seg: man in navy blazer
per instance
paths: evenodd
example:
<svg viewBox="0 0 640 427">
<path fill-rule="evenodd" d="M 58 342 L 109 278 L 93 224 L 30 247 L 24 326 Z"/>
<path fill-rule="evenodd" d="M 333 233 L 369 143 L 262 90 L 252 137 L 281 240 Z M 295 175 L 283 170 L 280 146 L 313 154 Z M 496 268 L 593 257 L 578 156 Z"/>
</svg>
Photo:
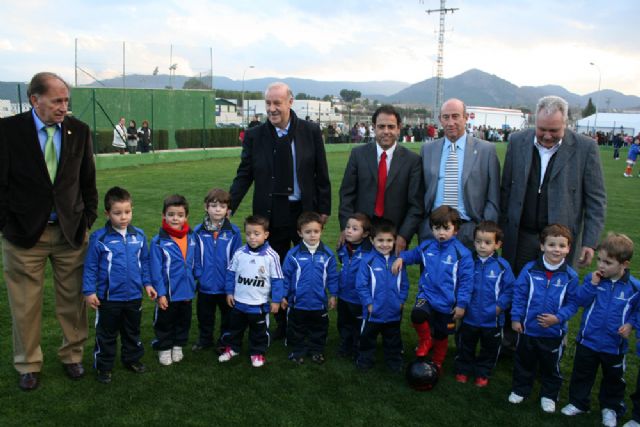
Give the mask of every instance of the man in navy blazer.
<svg viewBox="0 0 640 427">
<path fill-rule="evenodd" d="M 392 221 L 397 226 L 396 253 L 406 248 L 412 237 L 417 231 L 423 216 L 422 198 L 424 190 L 422 183 L 422 171 L 419 155 L 397 144 L 401 126 L 400 114 L 391 105 L 385 105 L 378 108 L 372 115 L 376 144 L 369 143 L 358 146 L 352 150 L 344 174 L 340 190 L 339 218 L 341 230 L 344 230 L 349 215 L 360 211 L 374 218 L 378 183 L 378 172 L 381 155 L 385 151 L 389 166 L 384 190 L 383 211 L 382 217 Z"/>
<path fill-rule="evenodd" d="M 424 180 L 426 190 L 424 196 L 425 217 L 420 232 L 421 240 L 432 237 L 429 221 L 429 216 L 432 210 L 444 204 L 444 181 L 446 177 L 445 165 L 452 143 L 455 143 L 459 168 L 458 192 L 458 202 L 456 208 L 460 213 L 463 222 L 458 233 L 458 239 L 469 248 L 473 250 L 474 228 L 482 220 L 498 221 L 499 211 L 500 167 L 494 144 L 474 137 L 466 132 L 466 125 L 468 118 L 465 104 L 459 99 L 450 99 L 443 103 L 439 116 L 440 122 L 444 130 L 445 137 L 424 144 L 421 150 Z"/>
<path fill-rule="evenodd" d="M 572 232 L 574 242 L 567 260 L 574 265 L 577 255 L 580 266 L 590 265 L 604 225 L 606 208 L 606 194 L 599 152 L 596 141 L 566 129 L 568 114 L 568 102 L 554 95 L 539 99 L 536 111 L 536 127 L 512 134 L 505 158 L 501 188 L 500 224 L 504 232 L 503 257 L 511 264 L 516 275 L 526 263 L 539 257 L 538 233 L 548 224 L 557 223 L 567 226 Z"/>
<path fill-rule="evenodd" d="M 14 366 L 20 375 L 19 387 L 28 392 L 38 387 L 43 358 L 40 346 L 40 333 L 45 267 L 48 258 L 53 270 L 56 314 L 64 335 L 58 355 L 68 376 L 76 380 L 85 373 L 82 365 L 83 345 L 88 335 L 87 313 L 82 291 L 82 277 L 88 230 L 96 219 L 98 198 L 93 153 L 89 126 L 67 115 L 70 88 L 61 78 L 53 73 L 43 72 L 35 75 L 29 84 L 28 95 L 33 107 L 31 111 L 0 120 L 0 230 L 2 234 L 3 269 L 12 314 Z"/>
</svg>

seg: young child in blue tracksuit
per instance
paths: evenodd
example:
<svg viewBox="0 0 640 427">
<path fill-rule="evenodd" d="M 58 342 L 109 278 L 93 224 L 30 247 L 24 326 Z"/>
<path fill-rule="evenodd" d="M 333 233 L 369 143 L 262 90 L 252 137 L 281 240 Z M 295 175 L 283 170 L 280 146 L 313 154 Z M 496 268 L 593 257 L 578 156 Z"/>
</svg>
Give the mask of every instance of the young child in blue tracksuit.
<svg viewBox="0 0 640 427">
<path fill-rule="evenodd" d="M 195 232 L 201 241 L 202 273 L 198 281 L 197 291 L 198 295 L 196 308 L 199 330 L 199 337 L 197 341 L 192 347 L 193 352 L 212 347 L 215 323 L 216 311 L 219 310 L 220 326 L 220 334 L 216 345 L 219 355 L 224 349 L 223 338 L 228 328 L 228 313 L 230 308 L 226 301 L 225 284 L 226 272 L 231 259 L 236 250 L 242 245 L 242 237 L 239 228 L 230 222 L 227 217 L 230 195 L 227 191 L 218 188 L 214 188 L 209 191 L 204 200 L 205 215 L 202 223 L 195 227 Z"/>
<path fill-rule="evenodd" d="M 266 361 L 265 354 L 269 344 L 268 321 L 270 312 L 276 314 L 280 308 L 286 308 L 284 282 L 278 253 L 268 244 L 269 230 L 269 220 L 259 215 L 253 215 L 246 218 L 244 225 L 246 244 L 236 251 L 228 267 L 225 291 L 227 295 L 227 302 L 232 309 L 229 313 L 229 329 L 224 341 L 228 343 L 224 351 L 218 358 L 219 362 L 227 362 L 239 354 L 245 329 L 249 326 L 249 350 L 252 366 L 258 368 L 263 366 Z"/>
<path fill-rule="evenodd" d="M 630 274 L 628 269 L 633 252 L 633 243 L 630 238 L 623 234 L 609 233 L 597 247 L 597 270 L 587 275 L 578 291 L 578 304 L 584 308 L 580 329 L 576 338 L 576 350 L 569 390 L 569 404 L 562 409 L 563 415 L 574 416 L 590 410 L 591 390 L 595 381 L 598 367 L 602 366 L 602 376 L 599 395 L 603 424 L 607 426 L 615 426 L 617 418 L 621 418 L 625 410 L 624 398 L 625 388 L 624 372 L 625 356 L 628 346 L 627 339 L 638 311 L 638 302 L 640 298 L 640 282 Z"/>
<path fill-rule="evenodd" d="M 402 356 L 403 349 L 402 345 L 400 325 L 404 304 L 408 296 L 409 285 L 406 269 L 402 268 L 396 273 L 392 273 L 392 265 L 397 258 L 394 253 L 394 248 L 397 232 L 394 224 L 387 220 L 382 219 L 377 221 L 371 232 L 371 239 L 374 250 L 361 260 L 356 279 L 356 287 L 363 309 L 363 322 L 356 365 L 360 370 L 367 370 L 373 367 L 374 363 L 377 336 L 381 334 L 386 366 L 393 372 L 401 372 L 403 363 Z"/>
<path fill-rule="evenodd" d="M 633 142 L 629 148 L 624 175 L 626 177 L 632 177 L 633 172 L 633 168 L 637 160 L 637 158 L 640 153 L 640 134 L 634 138 Z"/>
<path fill-rule="evenodd" d="M 462 221 L 457 210 L 445 204 L 433 210 L 430 216 L 430 223 L 434 238 L 421 242 L 419 246 L 409 251 L 402 252 L 394 267 L 394 271 L 404 264 L 415 264 L 422 263 L 424 270 L 420 278 L 416 302 L 411 314 L 411 320 L 418 336 L 418 344 L 416 350 L 416 356 L 421 359 L 426 357 L 433 347 L 432 362 L 441 370 L 448 348 L 448 335 L 455 333 L 455 321 L 462 318 L 469 303 L 473 287 L 474 264 L 471 252 L 455 237 Z"/>
<path fill-rule="evenodd" d="M 103 383 L 110 383 L 117 348 L 117 337 L 120 332 L 122 363 L 128 369 L 137 373 L 144 373 L 145 367 L 140 361 L 144 353 L 140 338 L 142 289 L 145 288 L 149 298 L 156 299 L 156 293 L 151 284 L 149 268 L 149 253 L 145 234 L 142 230 L 131 225 L 132 213 L 132 201 L 129 192 L 119 187 L 113 187 L 107 191 L 104 198 L 105 212 L 108 219 L 106 225 L 91 235 L 84 264 L 83 281 L 83 291 L 87 304 L 98 312 L 96 319 L 96 334 L 94 352 L 94 366 L 97 371 L 97 380 Z"/>
<path fill-rule="evenodd" d="M 356 276 L 362 259 L 366 257 L 371 250 L 371 243 L 369 236 L 371 225 L 369 217 L 362 213 L 354 213 L 348 217 L 344 232 L 344 243 L 338 248 L 337 255 L 342 266 L 339 276 L 339 281 L 337 311 L 337 326 L 340 337 L 340 343 L 338 353 L 339 357 L 352 358 L 356 357 L 359 344 L 360 329 L 362 324 L 362 306 L 355 285 Z"/>
<path fill-rule="evenodd" d="M 562 355 L 563 339 L 567 332 L 567 322 L 577 311 L 577 298 L 578 274 L 566 263 L 566 258 L 570 251 L 573 236 L 567 227 L 557 224 L 551 224 L 544 228 L 540 235 L 542 257 L 525 265 L 515 282 L 511 314 L 513 330 L 519 334 L 514 361 L 512 391 L 508 399 L 510 403 L 518 404 L 531 394 L 534 380 L 538 370 L 541 383 L 541 406 L 544 412 L 551 413 L 555 411 L 555 406 L 562 383 L 562 377 L 560 371 L 560 362 Z"/>
<path fill-rule="evenodd" d="M 182 349 L 188 340 L 192 314 L 192 300 L 195 296 L 196 282 L 201 272 L 200 242 L 196 234 L 189 228 L 188 219 L 189 206 L 185 197 L 175 194 L 164 199 L 162 225 L 158 234 L 152 240 L 150 250 L 152 283 L 158 295 L 154 321 L 155 338 L 152 343 L 154 349 L 157 350 L 160 364 L 166 366 L 180 361 L 184 358 Z"/>
<path fill-rule="evenodd" d="M 487 387 L 488 379 L 499 355 L 502 338 L 502 328 L 504 324 L 504 311 L 510 308 L 513 295 L 513 283 L 515 279 L 510 266 L 507 261 L 497 255 L 497 251 L 501 246 L 503 235 L 502 231 L 496 223 L 491 221 L 481 221 L 474 230 L 474 246 L 475 250 L 474 263 L 474 286 L 470 301 L 457 333 L 456 339 L 458 352 L 455 361 L 456 382 L 467 383 L 469 375 L 475 375 L 475 385 L 479 387 Z M 480 341 L 480 351 L 476 356 L 476 346 Z"/>
<path fill-rule="evenodd" d="M 299 364 L 303 363 L 304 358 L 308 354 L 313 362 L 321 364 L 325 361 L 324 355 L 329 323 L 327 309 L 334 309 L 336 304 L 336 296 L 338 289 L 338 278 L 335 255 L 321 240 L 323 225 L 321 216 L 314 212 L 304 212 L 298 217 L 297 224 L 298 233 L 302 241 L 288 252 L 282 267 L 287 293 L 288 312 L 287 317 L 287 345 L 290 349 L 289 359 Z M 331 296 L 327 302 L 327 290 Z"/>
</svg>

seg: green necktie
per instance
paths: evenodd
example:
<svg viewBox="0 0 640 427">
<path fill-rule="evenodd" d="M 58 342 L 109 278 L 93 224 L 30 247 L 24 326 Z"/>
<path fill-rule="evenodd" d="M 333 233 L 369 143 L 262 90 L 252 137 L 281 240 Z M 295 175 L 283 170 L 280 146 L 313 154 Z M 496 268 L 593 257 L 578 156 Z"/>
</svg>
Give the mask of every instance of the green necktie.
<svg viewBox="0 0 640 427">
<path fill-rule="evenodd" d="M 56 129 L 56 125 L 52 126 L 47 126 L 46 129 L 47 135 L 47 139 L 45 143 L 44 151 L 44 155 L 46 164 L 52 184 L 54 182 L 56 175 L 58 163 L 56 153 L 54 142 L 54 136 Z"/>
</svg>

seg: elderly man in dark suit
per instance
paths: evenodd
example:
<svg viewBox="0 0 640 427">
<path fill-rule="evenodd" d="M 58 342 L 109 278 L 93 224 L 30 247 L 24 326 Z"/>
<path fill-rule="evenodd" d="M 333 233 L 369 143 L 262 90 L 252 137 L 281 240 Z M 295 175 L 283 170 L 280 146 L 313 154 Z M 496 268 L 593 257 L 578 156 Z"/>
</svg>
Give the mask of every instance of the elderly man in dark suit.
<svg viewBox="0 0 640 427">
<path fill-rule="evenodd" d="M 254 183 L 253 202 L 253 213 L 262 215 L 270 220 L 269 243 L 279 255 L 282 263 L 291 245 L 301 242 L 297 232 L 297 219 L 302 211 L 315 211 L 326 221 L 331 212 L 331 189 L 324 145 L 320 128 L 311 122 L 299 119 L 291 108 L 294 100 L 291 90 L 285 83 L 278 82 L 269 85 L 264 94 L 268 120 L 263 124 L 247 129 L 237 173 L 230 188 L 231 200 L 230 210 L 235 212 L 250 187 Z M 286 318 L 281 315 L 276 317 L 278 328 L 273 338 L 280 338 L 284 332 Z"/>
<path fill-rule="evenodd" d="M 568 114 L 568 103 L 560 97 L 549 96 L 539 99 L 536 111 L 536 127 L 512 134 L 505 158 L 501 187 L 500 222 L 504 232 L 503 257 L 510 262 L 516 275 L 525 264 L 539 256 L 539 246 L 538 234 L 547 224 L 558 223 L 567 226 L 571 231 L 574 239 L 568 261 L 574 265 L 577 255 L 580 266 L 590 265 L 604 225 L 606 208 L 606 195 L 599 152 L 595 141 L 566 129 Z"/>
<path fill-rule="evenodd" d="M 428 218 L 432 210 L 442 205 L 448 205 L 457 209 L 463 222 L 458 233 L 458 239 L 473 251 L 474 228 L 482 220 L 498 221 L 499 211 L 500 169 L 495 147 L 492 143 L 476 138 L 466 132 L 466 125 L 468 118 L 465 104 L 459 99 L 449 99 L 442 105 L 439 117 L 445 136 L 432 142 L 425 143 L 421 150 L 425 187 L 424 203 L 426 214 L 420 233 L 420 239 L 431 238 L 432 234 Z"/>
<path fill-rule="evenodd" d="M 90 133 L 87 125 L 66 115 L 69 101 L 69 86 L 56 74 L 44 72 L 35 75 L 29 84 L 28 93 L 32 111 L 0 120 L 0 224 L 4 273 L 12 316 L 14 365 L 20 376 L 19 386 L 27 391 L 38 387 L 43 358 L 40 346 L 41 315 L 44 289 L 44 273 L 47 258 L 52 262 L 55 295 L 56 315 L 63 331 L 63 340 L 58 355 L 68 376 L 74 380 L 84 375 L 82 363 L 83 345 L 88 335 L 86 307 L 82 293 L 82 275 L 88 230 L 96 218 L 97 200 L 95 169 Z"/>
<path fill-rule="evenodd" d="M 404 250 L 417 230 L 423 216 L 422 200 L 424 189 L 422 182 L 422 172 L 419 156 L 396 143 L 399 137 L 401 126 L 400 114 L 391 105 L 385 105 L 378 108 L 372 116 L 376 143 L 361 145 L 352 150 L 344 174 L 340 190 L 340 200 L 339 217 L 341 229 L 345 228 L 349 215 L 358 212 L 365 213 L 374 219 L 378 217 L 389 219 L 397 226 L 396 253 Z"/>
</svg>

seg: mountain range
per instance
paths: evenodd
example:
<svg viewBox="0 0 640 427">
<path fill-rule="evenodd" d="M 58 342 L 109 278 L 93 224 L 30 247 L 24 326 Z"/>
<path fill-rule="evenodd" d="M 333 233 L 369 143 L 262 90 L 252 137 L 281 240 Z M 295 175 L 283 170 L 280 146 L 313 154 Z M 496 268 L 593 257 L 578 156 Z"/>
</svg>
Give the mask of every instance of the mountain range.
<svg viewBox="0 0 640 427">
<path fill-rule="evenodd" d="M 444 80 L 444 99 L 453 97 L 461 99 L 468 105 L 495 107 L 529 108 L 533 110 L 538 99 L 543 96 L 553 94 L 565 98 L 572 107 L 584 108 L 590 98 L 603 110 L 640 109 L 640 97 L 621 93 L 616 91 L 607 89 L 582 95 L 573 93 L 560 86 L 553 85 L 537 86 L 517 86 L 495 75 L 476 69 L 471 69 L 459 75 Z M 363 97 L 382 102 L 423 105 L 429 107 L 433 105 L 435 96 L 436 78 L 430 78 L 414 84 L 398 81 L 377 81 L 359 82 L 337 81 L 323 81 L 295 78 L 262 78 L 245 80 L 244 89 L 248 91 L 262 91 L 270 83 L 277 81 L 284 81 L 297 93 L 303 92 L 312 96 L 338 95 L 341 89 L 359 90 Z M 164 88 L 171 85 L 180 89 L 189 77 L 178 75 L 172 77 L 168 75 L 126 75 L 125 80 L 126 88 Z M 234 90 L 241 90 L 243 82 L 222 76 L 214 76 L 214 85 L 215 89 Z M 0 82 L 0 99 L 9 99 L 17 103 L 17 82 Z M 100 87 L 122 87 L 124 81 L 119 77 L 105 80 L 85 86 Z M 24 85 L 21 85 L 23 100 L 25 102 Z M 202 78 L 209 83 L 210 77 Z"/>
</svg>

